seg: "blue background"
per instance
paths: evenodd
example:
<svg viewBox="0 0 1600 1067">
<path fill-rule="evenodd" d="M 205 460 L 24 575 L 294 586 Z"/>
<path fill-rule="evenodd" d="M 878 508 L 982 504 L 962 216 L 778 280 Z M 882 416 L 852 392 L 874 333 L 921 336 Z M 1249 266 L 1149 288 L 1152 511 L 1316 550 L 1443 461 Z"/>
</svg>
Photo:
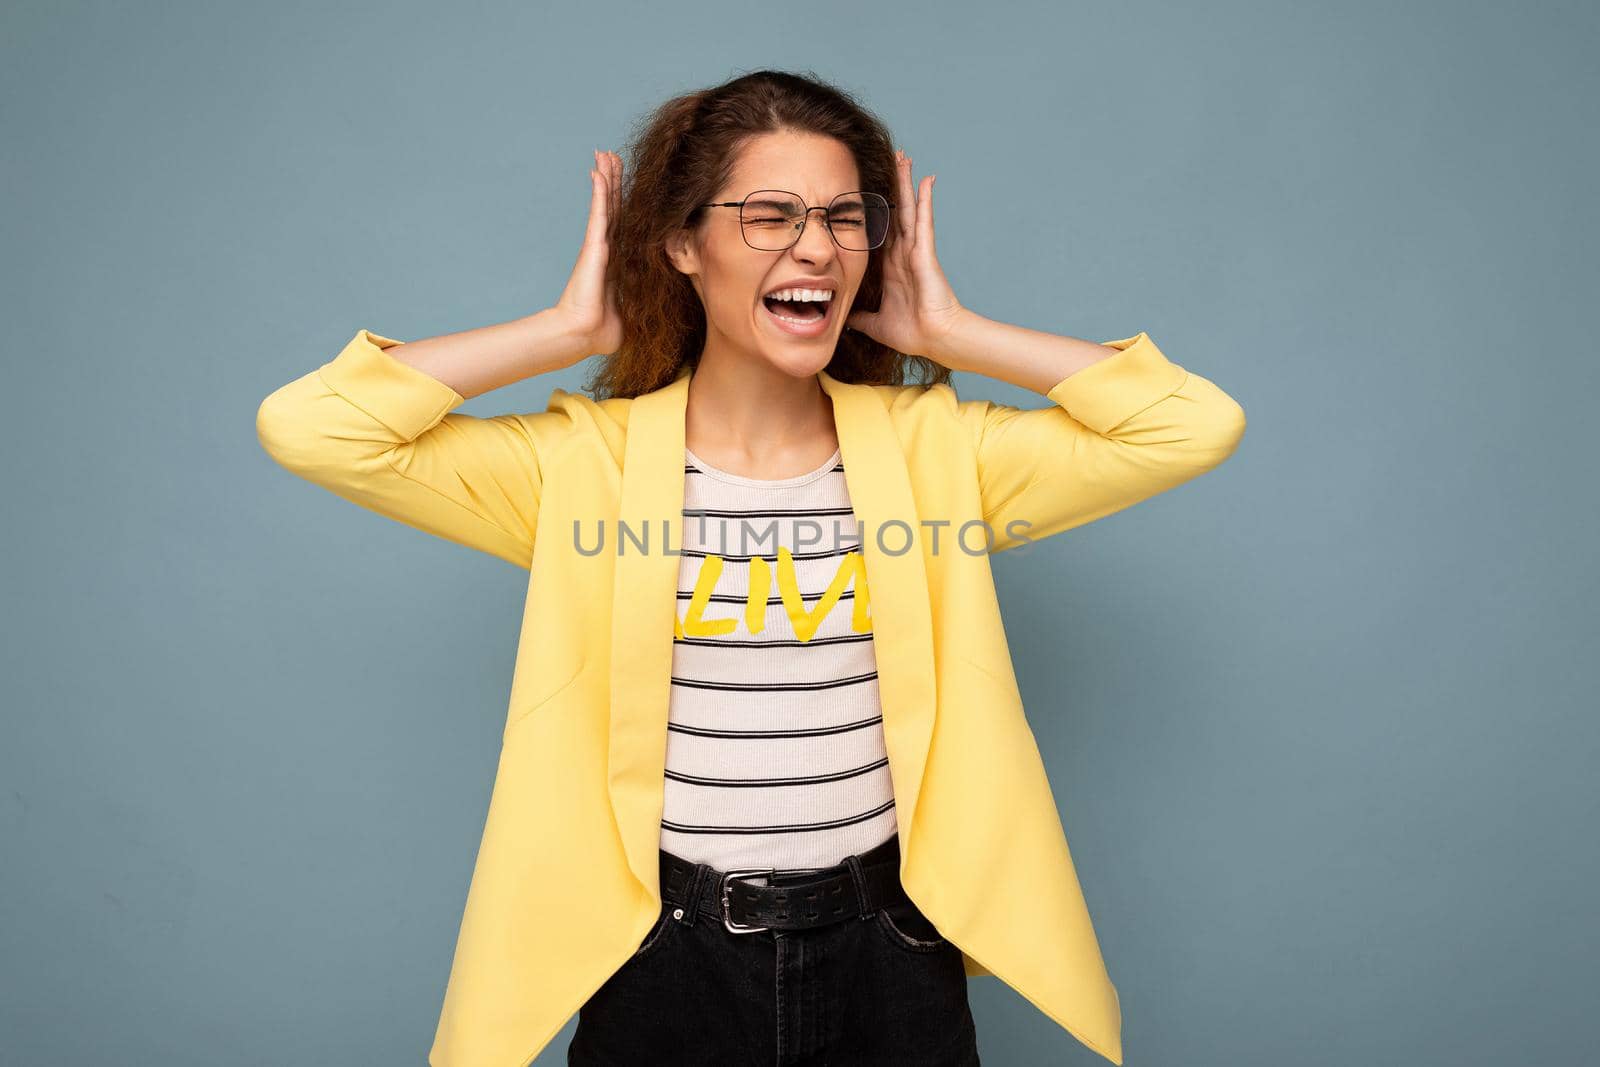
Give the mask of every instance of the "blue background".
<svg viewBox="0 0 1600 1067">
<path fill-rule="evenodd" d="M 1596 7 L 1577 3 L 1255 3 L 811 4 L 796 16 L 740 4 L 322 4 L 9 4 L 0 16 L 6 413 L 0 853 L 0 1023 L 7 1063 L 421 1065 L 431 1043 L 497 759 L 526 574 L 342 502 L 277 468 L 254 436 L 260 399 L 333 356 L 360 326 L 408 340 L 524 316 L 556 300 L 582 242 L 592 158 L 663 98 L 761 67 L 811 70 L 861 95 L 937 184 L 939 256 L 962 301 L 988 317 L 1100 341 L 1147 331 L 1171 359 L 1221 384 L 1248 412 L 1242 448 L 1218 471 L 1116 516 L 994 561 L 1017 670 L 1124 1016 L 1128 1065 L 1566 1064 L 1596 1060 L 1597 848 L 1595 345 L 1583 332 L 1596 291 Z M 970 987 L 986 1065 L 1104 1063 L 995 978 Z M 542 410 L 552 387 L 578 388 L 583 365 L 473 399 L 464 411 Z M 960 394 L 1043 407 L 1042 396 L 961 374 Z M 562 1064 L 569 1028 L 537 1062 Z"/>
</svg>

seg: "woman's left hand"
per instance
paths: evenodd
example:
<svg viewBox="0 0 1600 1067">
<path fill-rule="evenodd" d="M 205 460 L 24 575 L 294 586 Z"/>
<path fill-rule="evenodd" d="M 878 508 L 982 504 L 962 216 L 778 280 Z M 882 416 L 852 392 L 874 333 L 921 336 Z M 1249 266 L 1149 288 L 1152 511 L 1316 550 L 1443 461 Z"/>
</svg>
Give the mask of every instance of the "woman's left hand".
<svg viewBox="0 0 1600 1067">
<path fill-rule="evenodd" d="M 937 353 L 963 311 L 936 258 L 932 198 L 933 176 L 919 181 L 920 195 L 914 195 L 911 177 L 912 159 L 902 151 L 897 152 L 897 203 L 891 210 L 895 233 L 885 247 L 882 270 L 883 288 L 879 311 L 852 311 L 844 324 L 899 352 L 938 359 Z"/>
</svg>

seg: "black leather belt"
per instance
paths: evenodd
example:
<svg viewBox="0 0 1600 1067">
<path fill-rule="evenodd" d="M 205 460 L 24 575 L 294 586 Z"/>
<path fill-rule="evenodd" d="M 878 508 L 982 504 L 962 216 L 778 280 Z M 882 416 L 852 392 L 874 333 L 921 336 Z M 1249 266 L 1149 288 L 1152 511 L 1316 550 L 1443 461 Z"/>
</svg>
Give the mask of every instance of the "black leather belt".
<svg viewBox="0 0 1600 1067">
<path fill-rule="evenodd" d="M 720 919 L 731 933 L 751 933 L 763 930 L 806 930 L 849 919 L 871 919 L 883 905 L 908 900 L 900 881 L 898 837 L 893 836 L 863 854 L 851 855 L 832 867 L 810 869 L 736 868 L 723 872 L 660 850 L 660 884 L 662 899 L 681 907 L 689 904 L 692 891 L 695 914 Z M 765 884 L 753 883 L 752 878 L 765 879 Z"/>
</svg>

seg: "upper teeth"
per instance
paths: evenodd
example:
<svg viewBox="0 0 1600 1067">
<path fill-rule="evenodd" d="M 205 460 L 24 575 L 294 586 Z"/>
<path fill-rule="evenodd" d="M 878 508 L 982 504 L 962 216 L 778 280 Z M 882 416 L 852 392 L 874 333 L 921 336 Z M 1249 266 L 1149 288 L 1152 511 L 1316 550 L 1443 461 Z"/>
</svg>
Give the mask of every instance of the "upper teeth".
<svg viewBox="0 0 1600 1067">
<path fill-rule="evenodd" d="M 779 290 L 766 294 L 768 298 L 781 300 L 804 301 L 817 301 L 826 302 L 831 300 L 833 294 L 832 290 L 791 288 Z"/>
</svg>

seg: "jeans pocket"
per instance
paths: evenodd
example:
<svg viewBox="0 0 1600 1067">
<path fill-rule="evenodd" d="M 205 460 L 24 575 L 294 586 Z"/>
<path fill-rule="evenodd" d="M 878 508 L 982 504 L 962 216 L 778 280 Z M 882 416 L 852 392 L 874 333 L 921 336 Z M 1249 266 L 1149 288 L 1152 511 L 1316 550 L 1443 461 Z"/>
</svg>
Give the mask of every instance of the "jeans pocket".
<svg viewBox="0 0 1600 1067">
<path fill-rule="evenodd" d="M 951 944 L 908 898 L 879 907 L 877 914 L 877 925 L 887 939 L 898 948 L 914 952 L 934 952 Z"/>
<path fill-rule="evenodd" d="M 640 960 L 653 953 L 668 939 L 672 929 L 680 925 L 673 914 L 677 906 L 664 900 L 661 913 L 655 923 L 642 941 L 639 947 L 630 958 L 629 962 Z"/>
</svg>

